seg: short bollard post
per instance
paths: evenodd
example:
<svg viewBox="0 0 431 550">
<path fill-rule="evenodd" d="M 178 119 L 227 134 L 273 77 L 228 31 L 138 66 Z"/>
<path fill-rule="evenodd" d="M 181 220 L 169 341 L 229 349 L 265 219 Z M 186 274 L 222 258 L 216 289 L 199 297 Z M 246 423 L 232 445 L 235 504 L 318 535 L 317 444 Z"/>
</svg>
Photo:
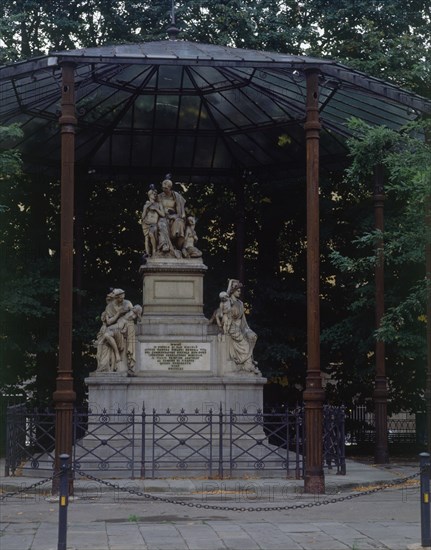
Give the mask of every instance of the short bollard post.
<svg viewBox="0 0 431 550">
<path fill-rule="evenodd" d="M 422 547 L 431 547 L 430 512 L 430 454 L 425 452 L 422 453 L 420 453 L 420 487 L 421 509 L 421 543 Z"/>
<path fill-rule="evenodd" d="M 59 456 L 60 460 L 60 475 L 59 498 L 59 517 L 58 540 L 58 550 L 66 550 L 67 532 L 67 517 L 68 495 L 68 473 L 69 467 L 68 462 L 70 458 L 68 454 L 62 454 Z"/>
</svg>

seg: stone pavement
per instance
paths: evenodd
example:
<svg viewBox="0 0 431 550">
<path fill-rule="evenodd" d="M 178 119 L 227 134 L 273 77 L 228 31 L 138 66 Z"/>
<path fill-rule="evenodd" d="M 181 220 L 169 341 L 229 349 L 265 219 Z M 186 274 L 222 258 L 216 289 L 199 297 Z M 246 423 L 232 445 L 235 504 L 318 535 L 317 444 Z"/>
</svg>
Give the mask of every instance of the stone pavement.
<svg viewBox="0 0 431 550">
<path fill-rule="evenodd" d="M 292 550 L 356 550 L 421 548 L 419 489 L 418 477 L 374 492 L 381 485 L 419 473 L 419 465 L 414 463 L 396 463 L 384 467 L 348 460 L 346 476 L 338 476 L 330 471 L 325 471 L 326 495 L 303 495 L 303 481 L 278 479 L 209 480 L 201 479 L 141 480 L 106 480 L 111 486 L 92 480 L 80 479 L 75 482 L 75 494 L 68 507 L 67 550 L 74 550 Z M 0 513 L 1 527 L 0 550 L 57 550 L 58 534 L 58 501 L 50 496 L 50 483 L 28 490 L 29 486 L 39 480 L 26 477 L 0 479 L 2 494 L 24 488 L 22 493 L 2 500 Z"/>
</svg>

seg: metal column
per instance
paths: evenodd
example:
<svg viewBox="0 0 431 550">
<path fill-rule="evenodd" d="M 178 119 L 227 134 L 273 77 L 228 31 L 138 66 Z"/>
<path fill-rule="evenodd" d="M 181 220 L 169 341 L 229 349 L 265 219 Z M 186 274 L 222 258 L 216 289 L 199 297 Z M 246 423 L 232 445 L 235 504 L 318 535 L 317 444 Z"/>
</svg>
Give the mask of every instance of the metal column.
<svg viewBox="0 0 431 550">
<path fill-rule="evenodd" d="M 65 454 L 72 456 L 72 439 L 73 405 L 76 397 L 73 388 L 72 357 L 72 309 L 73 287 L 73 220 L 74 186 L 75 140 L 75 128 L 77 121 L 75 115 L 75 101 L 74 68 L 73 64 L 63 64 L 62 69 L 61 100 L 61 114 L 59 120 L 61 128 L 61 240 L 60 273 L 59 337 L 59 359 L 56 389 L 53 395 L 56 412 L 55 439 L 55 473 L 60 471 L 60 455 Z M 53 492 L 58 492 L 58 477 L 54 477 Z M 72 480 L 70 480 L 70 492 L 73 490 Z"/>
<path fill-rule="evenodd" d="M 325 493 L 325 487 L 323 465 L 323 410 L 324 392 L 322 385 L 320 366 L 320 313 L 319 290 L 320 269 L 319 226 L 319 149 L 320 135 L 318 69 L 314 68 L 306 70 L 307 88 L 306 121 L 305 125 L 307 161 L 306 169 L 307 191 L 307 342 L 308 358 L 306 384 L 306 388 L 304 392 L 305 414 L 306 446 L 304 492 L 309 493 Z"/>
<path fill-rule="evenodd" d="M 387 404 L 388 395 L 387 380 L 385 369 L 385 342 L 377 340 L 375 347 L 375 354 L 376 370 L 374 394 L 376 439 L 375 444 L 375 462 L 378 464 L 386 464 L 389 460 L 388 449 Z M 380 328 L 381 320 L 384 314 L 384 247 L 383 238 L 381 235 L 375 244 L 376 252 L 375 283 L 375 319 L 376 329 Z M 374 202 L 375 224 L 375 229 L 382 234 L 384 229 L 384 180 L 383 165 L 375 166 Z"/>
</svg>

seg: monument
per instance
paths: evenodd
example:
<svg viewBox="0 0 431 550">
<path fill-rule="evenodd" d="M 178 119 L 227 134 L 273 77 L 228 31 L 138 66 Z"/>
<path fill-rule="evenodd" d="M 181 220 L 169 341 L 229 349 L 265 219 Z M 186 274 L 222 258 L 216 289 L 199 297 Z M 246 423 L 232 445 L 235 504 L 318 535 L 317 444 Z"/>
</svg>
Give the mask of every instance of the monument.
<svg viewBox="0 0 431 550">
<path fill-rule="evenodd" d="M 154 186 L 150 187 L 141 219 L 145 252 L 144 263 L 140 269 L 143 282 L 142 308 L 126 300 L 124 291 L 120 288 L 114 289 L 106 296 L 106 307 L 101 316 L 102 326 L 95 341 L 97 349 L 97 368 L 86 380 L 88 387 L 88 403 L 92 411 L 114 413 L 118 409 L 141 411 L 143 404 L 147 413 L 171 411 L 177 413 L 198 411 L 205 413 L 221 409 L 238 413 L 244 410 L 255 412 L 263 407 L 263 387 L 266 381 L 262 376 L 252 355 L 257 337 L 248 325 L 241 296 L 242 285 L 238 280 L 230 279 L 219 295 L 220 306 L 209 321 L 203 314 L 203 281 L 207 270 L 197 245 L 198 239 L 195 228 L 195 217 L 186 214 L 184 197 L 174 189 L 170 177 L 165 177 L 159 194 Z"/>
<path fill-rule="evenodd" d="M 196 410 L 205 411 L 223 406 L 224 410 L 256 410 L 262 407 L 262 388 L 266 381 L 262 376 L 252 355 L 257 337 L 247 324 L 241 295 L 242 285 L 238 280 L 230 279 L 219 296 L 220 305 L 210 321 L 203 315 L 203 281 L 207 269 L 198 248 L 194 217 L 186 214 L 184 197 L 173 189 L 172 181 L 168 175 L 162 183 L 160 194 L 153 185 L 148 189 L 148 199 L 143 208 L 141 220 L 144 238 L 145 262 L 140 269 L 143 279 L 143 307 L 131 305 L 122 289 L 113 289 L 106 297 L 106 307 L 101 316 L 102 326 L 96 339 L 97 353 L 97 368 L 86 380 L 89 391 L 89 406 L 93 409 L 111 411 L 133 407 L 139 411 L 144 403 L 147 410 Z"/>
</svg>

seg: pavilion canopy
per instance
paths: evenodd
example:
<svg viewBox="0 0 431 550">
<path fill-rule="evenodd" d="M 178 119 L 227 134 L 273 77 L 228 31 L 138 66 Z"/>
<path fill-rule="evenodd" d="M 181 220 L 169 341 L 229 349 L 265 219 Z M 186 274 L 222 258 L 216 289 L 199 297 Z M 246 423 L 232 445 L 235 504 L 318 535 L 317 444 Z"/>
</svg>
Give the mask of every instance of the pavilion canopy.
<svg viewBox="0 0 431 550">
<path fill-rule="evenodd" d="M 77 118 L 76 166 L 101 176 L 124 178 L 157 177 L 171 170 L 176 176 L 191 177 L 194 181 L 223 178 L 246 169 L 258 174 L 285 177 L 305 169 L 305 144 L 304 129 L 306 101 L 305 70 L 316 67 L 320 72 L 321 166 L 330 169 L 335 168 L 346 155 L 345 139 L 349 134 L 348 119 L 357 117 L 372 125 L 384 125 L 395 130 L 431 111 L 431 101 L 329 60 L 193 43 L 179 40 L 162 41 L 58 52 L 31 60 L 0 67 L 0 124 L 20 123 L 25 135 L 19 145 L 29 170 L 58 174 L 60 165 L 60 129 L 58 123 L 60 105 L 61 65 L 66 62 L 75 64 Z"/>
</svg>

